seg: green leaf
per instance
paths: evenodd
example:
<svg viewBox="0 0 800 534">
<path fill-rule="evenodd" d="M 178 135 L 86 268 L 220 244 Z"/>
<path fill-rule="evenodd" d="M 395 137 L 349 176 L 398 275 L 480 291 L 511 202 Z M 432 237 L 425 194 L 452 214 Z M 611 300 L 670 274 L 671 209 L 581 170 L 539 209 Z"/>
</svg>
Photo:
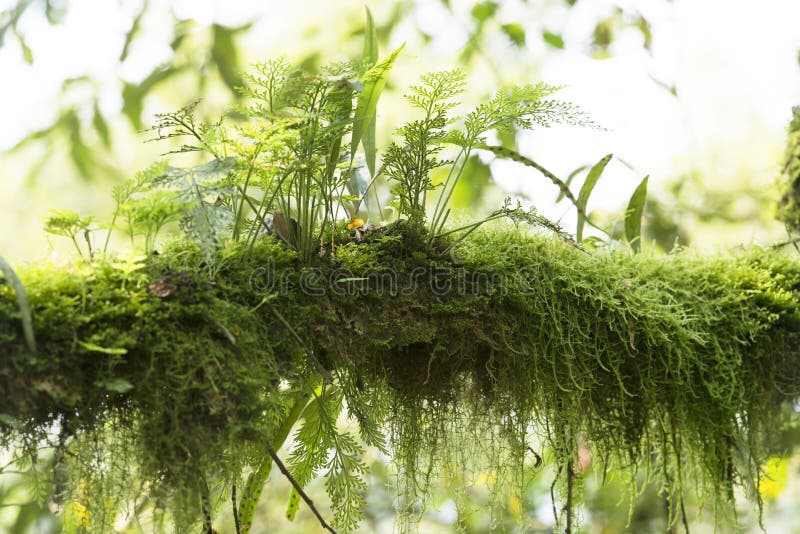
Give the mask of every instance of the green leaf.
<svg viewBox="0 0 800 534">
<path fill-rule="evenodd" d="M 82 347 L 88 351 L 93 352 L 98 352 L 111 355 L 123 355 L 127 353 L 127 349 L 123 348 L 108 348 L 97 345 L 93 343 L 78 340 L 77 343 Z"/>
<path fill-rule="evenodd" d="M 130 48 L 130 46 L 140 30 L 142 19 L 148 7 L 148 1 L 146 0 L 142 3 L 142 7 L 135 17 L 130 28 L 126 34 L 125 39 L 121 53 L 119 57 L 119 62 L 124 62 L 128 56 Z"/>
<path fill-rule="evenodd" d="M 545 30 L 542 33 L 542 37 L 545 42 L 549 45 L 557 49 L 564 49 L 565 44 L 562 36 L 558 34 Z"/>
<path fill-rule="evenodd" d="M 466 161 L 461 179 L 456 185 L 451 201 L 452 208 L 474 209 L 486 193 L 486 191 L 491 185 L 492 174 L 489 165 L 483 163 L 477 155 L 472 155 Z"/>
<path fill-rule="evenodd" d="M 625 213 L 625 232 L 626 238 L 631 247 L 635 252 L 639 252 L 641 248 L 641 222 L 647 196 L 647 187 L 649 176 L 646 176 L 637 187 L 632 195 Z"/>
<path fill-rule="evenodd" d="M 23 58 L 26 63 L 31 64 L 33 63 L 33 55 L 31 50 L 27 44 L 22 34 L 14 26 L 14 33 L 22 50 Z"/>
<path fill-rule="evenodd" d="M 490 18 L 497 12 L 498 4 L 493 1 L 483 1 L 485 2 L 480 2 L 474 5 L 471 11 L 472 16 L 480 25 Z"/>
<path fill-rule="evenodd" d="M 403 44 L 382 61 L 366 72 L 362 81 L 363 89 L 358 97 L 353 126 L 351 146 L 351 161 L 354 159 L 359 143 L 363 144 L 367 166 L 370 172 L 370 176 L 374 176 L 375 172 L 376 153 L 375 138 L 377 104 L 393 64 L 405 45 Z"/>
<path fill-rule="evenodd" d="M 588 168 L 588 165 L 582 165 L 577 168 L 570 173 L 565 181 L 566 188 L 570 188 L 569 187 L 576 176 Z M 557 196 L 556 204 L 565 198 L 565 193 L 562 189 Z"/>
<path fill-rule="evenodd" d="M 595 186 L 613 155 L 608 154 L 592 167 L 580 190 L 577 201 L 578 213 L 578 221 L 576 231 L 576 240 L 580 243 L 582 240 L 583 227 L 585 223 L 585 214 L 588 200 Z"/>
<path fill-rule="evenodd" d="M 637 19 L 634 21 L 633 26 L 639 30 L 642 36 L 643 40 L 643 48 L 651 52 L 652 40 L 652 31 L 650 23 L 645 17 L 639 15 Z"/>
<path fill-rule="evenodd" d="M 23 331 L 27 346 L 31 353 L 36 354 L 36 343 L 34 333 L 31 309 L 26 290 L 17 275 L 3 257 L 0 257 L 0 270 L 15 293 L 22 320 Z"/>
<path fill-rule="evenodd" d="M 22 426 L 18 419 L 9 414 L 5 413 L 0 413 L 0 423 L 4 424 L 14 429 L 18 429 Z"/>
<path fill-rule="evenodd" d="M 111 143 L 110 131 L 107 123 L 99 107 L 99 103 L 95 99 L 93 110 L 93 114 L 92 125 L 106 148 L 110 147 Z"/>
<path fill-rule="evenodd" d="M 120 378 L 108 379 L 110 380 L 99 381 L 95 382 L 95 386 L 100 387 L 109 391 L 119 393 L 125 393 L 133 389 L 134 387 L 130 382 L 124 379 Z"/>
<path fill-rule="evenodd" d="M 70 109 L 65 114 L 65 126 L 69 134 L 70 152 L 70 158 L 82 179 L 90 179 L 93 173 L 93 169 L 96 163 L 94 153 L 83 140 L 83 130 L 81 121 L 76 110 Z"/>
<path fill-rule="evenodd" d="M 299 508 L 301 498 L 299 492 L 293 487 L 290 494 L 286 512 L 286 517 L 290 522 L 293 521 Z"/>
<path fill-rule="evenodd" d="M 226 86 L 238 97 L 239 95 L 237 88 L 242 86 L 243 82 L 240 73 L 239 59 L 238 50 L 234 40 L 235 35 L 250 28 L 251 24 L 247 24 L 241 27 L 233 28 L 213 23 L 212 27 L 213 37 L 213 41 L 211 49 L 211 58 Z"/>
<path fill-rule="evenodd" d="M 367 6 L 365 6 L 366 16 L 365 38 L 362 56 L 362 60 L 366 66 L 370 67 L 374 66 L 378 59 L 378 43 L 377 32 L 371 12 Z"/>
<path fill-rule="evenodd" d="M 123 105 L 122 111 L 129 120 L 134 128 L 138 130 L 143 129 L 141 118 L 145 98 L 156 85 L 168 79 L 181 71 L 184 67 L 178 67 L 168 64 L 163 64 L 158 66 L 143 80 L 139 83 L 124 82 L 122 91 Z"/>
<path fill-rule="evenodd" d="M 66 15 L 68 2 L 56 0 L 45 0 L 45 14 L 50 25 L 55 25 L 60 23 Z"/>
<path fill-rule="evenodd" d="M 524 47 L 526 43 L 526 33 L 523 27 L 517 23 L 509 23 L 501 26 L 501 31 L 511 40 L 513 44 L 520 48 Z"/>
</svg>

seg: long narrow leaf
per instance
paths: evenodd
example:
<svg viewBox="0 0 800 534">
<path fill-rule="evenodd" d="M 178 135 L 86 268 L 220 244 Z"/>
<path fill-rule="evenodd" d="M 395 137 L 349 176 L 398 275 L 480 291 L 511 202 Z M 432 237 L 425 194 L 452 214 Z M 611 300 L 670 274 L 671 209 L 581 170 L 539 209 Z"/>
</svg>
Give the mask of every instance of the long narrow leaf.
<svg viewBox="0 0 800 534">
<path fill-rule="evenodd" d="M 36 354 L 36 347 L 31 310 L 27 294 L 24 287 L 14 271 L 4 258 L 0 257 L 0 270 L 15 293 L 21 316 L 24 336 L 28 347 L 32 353 Z"/>
<path fill-rule="evenodd" d="M 378 100 L 385 86 L 388 75 L 395 60 L 406 44 L 403 44 L 388 56 L 365 73 L 362 81 L 363 89 L 358 98 L 353 126 L 351 148 L 351 161 L 354 159 L 359 143 L 363 143 L 366 161 L 371 176 L 375 174 L 376 151 L 375 143 L 376 113 Z"/>
<path fill-rule="evenodd" d="M 568 176 L 565 181 L 565 185 L 569 188 L 574 178 L 579 174 L 588 168 L 588 165 L 582 165 L 577 168 L 571 172 Z M 557 197 L 556 204 L 565 198 L 565 193 L 562 189 Z"/>
<path fill-rule="evenodd" d="M 649 176 L 646 176 L 637 187 L 632 195 L 625 213 L 625 230 L 626 238 L 631 247 L 635 252 L 639 252 L 641 248 L 641 222 L 647 196 L 647 187 Z"/>
<path fill-rule="evenodd" d="M 366 14 L 366 20 L 364 46 L 362 54 L 362 62 L 368 67 L 374 66 L 378 59 L 378 43 L 377 32 L 371 12 L 367 6 L 365 6 Z"/>
<path fill-rule="evenodd" d="M 595 186 L 613 155 L 608 154 L 592 167 L 588 174 L 586 179 L 583 184 L 579 193 L 577 201 L 578 215 L 576 233 L 576 239 L 579 244 L 582 240 L 583 229 L 586 219 L 586 207 L 590 196 Z"/>
</svg>

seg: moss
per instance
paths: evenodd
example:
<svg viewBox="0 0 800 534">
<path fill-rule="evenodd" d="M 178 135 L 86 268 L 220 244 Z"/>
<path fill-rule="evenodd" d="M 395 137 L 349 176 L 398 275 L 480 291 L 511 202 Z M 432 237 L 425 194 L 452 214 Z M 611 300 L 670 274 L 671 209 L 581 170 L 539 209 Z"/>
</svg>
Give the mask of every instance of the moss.
<svg viewBox="0 0 800 534">
<path fill-rule="evenodd" d="M 119 466 L 142 485 L 126 491 L 147 491 L 185 523 L 196 520 L 207 479 L 228 485 L 242 479 L 271 440 L 293 399 L 280 386 L 315 375 L 308 354 L 312 353 L 334 374 L 358 422 L 388 428 L 403 477 L 423 483 L 429 466 L 446 462 L 455 441 L 506 440 L 510 447 L 494 461 L 520 466 L 533 432 L 552 445 L 565 496 L 573 481 L 570 468 L 581 443 L 589 445 L 598 458 L 633 471 L 652 468 L 678 499 L 691 477 L 705 492 L 727 502 L 733 484 L 749 485 L 774 447 L 774 431 L 785 416 L 782 406 L 800 394 L 800 368 L 797 357 L 800 338 L 800 263 L 768 251 L 754 250 L 743 255 L 701 258 L 685 252 L 666 256 L 632 255 L 625 252 L 587 254 L 565 243 L 504 227 L 475 232 L 447 257 L 438 256 L 399 227 L 342 247 L 311 265 L 304 265 L 276 239 L 262 238 L 251 251 L 234 245 L 222 251 L 213 277 L 199 248 L 180 242 L 136 264 L 105 262 L 69 267 L 46 265 L 20 270 L 32 303 L 39 353 L 27 353 L 12 293 L 0 285 L 0 411 L 16 420 L 17 430 L 5 429 L 5 438 L 39 435 L 54 424 L 74 453 L 87 454 L 88 435 L 101 442 L 106 466 Z M 94 468 L 75 476 L 98 483 L 109 469 Z"/>
<path fill-rule="evenodd" d="M 779 181 L 781 197 L 777 215 L 778 219 L 785 223 L 788 229 L 795 232 L 800 231 L 800 105 L 792 109 L 793 116 L 788 129 L 787 144 L 784 159 L 784 166 Z"/>
</svg>

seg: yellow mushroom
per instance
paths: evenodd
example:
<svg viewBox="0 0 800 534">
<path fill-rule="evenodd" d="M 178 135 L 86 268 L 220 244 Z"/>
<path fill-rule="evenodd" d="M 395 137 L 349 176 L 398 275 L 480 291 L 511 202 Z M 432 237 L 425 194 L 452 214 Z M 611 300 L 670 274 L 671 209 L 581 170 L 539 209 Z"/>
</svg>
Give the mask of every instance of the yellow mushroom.
<svg viewBox="0 0 800 534">
<path fill-rule="evenodd" d="M 347 224 L 347 229 L 349 230 L 358 229 L 364 226 L 365 222 L 363 219 L 355 217 L 355 218 L 350 219 L 352 220 Z"/>
</svg>

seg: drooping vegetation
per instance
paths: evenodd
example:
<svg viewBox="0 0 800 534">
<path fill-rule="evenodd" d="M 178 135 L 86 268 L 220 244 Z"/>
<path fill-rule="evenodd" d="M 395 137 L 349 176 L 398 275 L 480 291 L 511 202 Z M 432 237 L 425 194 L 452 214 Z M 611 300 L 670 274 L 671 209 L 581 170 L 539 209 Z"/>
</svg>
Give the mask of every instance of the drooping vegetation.
<svg viewBox="0 0 800 534">
<path fill-rule="evenodd" d="M 543 459 L 533 444 L 545 443 L 555 466 L 559 525 L 571 533 L 580 486 L 579 449 L 590 449 L 600 468 L 647 474 L 667 495 L 669 521 L 687 523 L 683 495 L 697 492 L 722 510 L 732 509 L 734 488 L 740 487 L 757 502 L 763 463 L 775 449 L 775 431 L 791 418 L 786 409 L 800 394 L 798 354 L 800 265 L 770 250 L 705 259 L 683 252 L 664 257 L 639 253 L 647 179 L 634 192 L 625 215 L 625 241 L 583 239 L 587 202 L 610 157 L 590 168 L 577 197 L 566 183 L 525 155 L 490 144 L 488 134 L 555 123 L 592 125 L 578 108 L 551 98 L 558 88 L 543 84 L 512 88 L 460 117 L 453 111 L 464 78 L 455 70 L 424 75 L 406 97 L 420 115 L 399 128 L 397 139 L 379 159 L 375 144 L 375 116 L 380 94 L 400 48 L 379 61 L 370 17 L 363 58 L 310 73 L 279 60 L 257 66 L 242 92 L 250 100 L 235 108 L 241 122 L 204 124 L 195 119 L 194 105 L 160 116 L 153 130 L 157 139 L 182 138 L 181 152 L 200 152 L 206 160 L 187 168 L 159 161 L 113 192 L 117 206 L 107 228 L 98 230 L 90 218 L 59 210 L 48 221 L 46 231 L 69 238 L 82 258 L 73 264 L 28 266 L 5 276 L 0 289 L 1 419 L 5 443 L 17 445 L 17 461 L 39 485 L 37 496 L 61 508 L 67 530 L 108 531 L 123 514 L 182 531 L 200 524 L 207 533 L 222 507 L 232 509 L 236 532 L 249 532 L 256 502 L 274 463 L 292 479 L 295 503 L 310 480 L 322 475 L 334 510 L 333 529 L 354 530 L 363 512 L 366 446 L 388 453 L 399 468 L 401 520 L 410 520 L 424 503 L 426 486 L 443 466 L 481 461 L 495 470 L 497 491 L 520 490 Z M 516 159 L 552 180 L 578 213 L 575 239 L 532 209 L 508 202 L 485 218 L 459 228 L 449 227 L 450 199 L 471 154 L 479 149 Z M 115 233 L 126 235 L 140 256 L 116 257 L 108 248 Z M 385 201 L 375 184 L 387 177 L 395 216 L 384 216 Z M 177 223 L 182 236 L 167 246 L 158 239 Z M 447 145 L 455 146 L 453 160 L 440 159 Z M 284 464 L 276 453 L 285 443 L 290 450 Z M 93 245 L 92 235 L 102 235 L 102 251 Z M 355 425 L 341 425 L 343 410 Z M 447 169 L 440 183 L 433 170 Z M 45 444 L 53 456 L 38 456 Z"/>
</svg>

